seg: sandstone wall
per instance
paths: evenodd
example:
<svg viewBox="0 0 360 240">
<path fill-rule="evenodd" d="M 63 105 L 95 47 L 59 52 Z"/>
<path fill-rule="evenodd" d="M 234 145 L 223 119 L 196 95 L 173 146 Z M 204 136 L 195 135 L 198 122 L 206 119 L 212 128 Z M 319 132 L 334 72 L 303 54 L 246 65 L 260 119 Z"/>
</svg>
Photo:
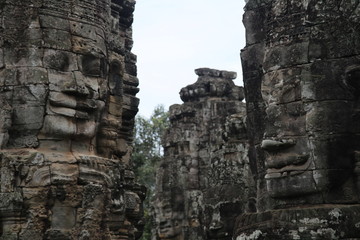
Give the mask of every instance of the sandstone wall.
<svg viewBox="0 0 360 240">
<path fill-rule="evenodd" d="M 136 67 L 136 56 L 131 53 L 132 43 L 132 25 L 135 0 L 2 0 L 0 4 L 0 168 L 1 175 L 0 190 L 0 239 L 134 239 L 140 237 L 141 227 L 141 203 L 144 197 L 144 189 L 135 182 L 129 160 L 131 151 L 132 131 L 134 124 L 134 117 L 138 109 Z"/>
<path fill-rule="evenodd" d="M 241 102 L 243 98 L 243 88 L 234 85 L 232 79 L 236 78 L 236 73 L 205 68 L 194 70 L 198 76 L 197 82 L 182 89 L 180 93 L 181 99 L 185 102 L 181 105 L 174 105 L 170 107 L 170 117 L 171 125 L 165 134 L 164 147 L 164 158 L 157 172 L 154 206 L 156 225 L 156 239 L 232 239 L 232 234 L 235 217 L 239 214 L 252 208 L 251 203 L 248 204 L 250 196 L 254 195 L 251 189 L 252 182 L 249 177 L 248 144 L 245 126 L 246 119 L 245 108 L 245 103 Z"/>
<path fill-rule="evenodd" d="M 358 1 L 330 1 L 308 0 L 297 1 L 269 0 L 248 0 L 243 20 L 246 30 L 246 46 L 241 53 L 247 109 L 247 118 L 250 147 L 249 159 L 253 174 L 257 182 L 257 213 L 244 214 L 239 217 L 235 231 L 238 239 L 359 239 L 360 205 L 358 178 L 360 139 L 359 97 L 360 67 L 359 57 L 360 31 L 360 6 Z"/>
</svg>

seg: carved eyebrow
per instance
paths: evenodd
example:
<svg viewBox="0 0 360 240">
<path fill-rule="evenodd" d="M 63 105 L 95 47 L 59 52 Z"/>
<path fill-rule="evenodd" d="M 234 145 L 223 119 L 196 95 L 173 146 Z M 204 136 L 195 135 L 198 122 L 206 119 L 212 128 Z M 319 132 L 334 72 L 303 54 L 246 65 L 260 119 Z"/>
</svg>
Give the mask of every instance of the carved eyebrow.
<svg viewBox="0 0 360 240">
<path fill-rule="evenodd" d="M 356 71 L 360 71 L 360 64 L 356 65 L 352 65 L 346 68 L 345 72 L 346 74 Z"/>
</svg>

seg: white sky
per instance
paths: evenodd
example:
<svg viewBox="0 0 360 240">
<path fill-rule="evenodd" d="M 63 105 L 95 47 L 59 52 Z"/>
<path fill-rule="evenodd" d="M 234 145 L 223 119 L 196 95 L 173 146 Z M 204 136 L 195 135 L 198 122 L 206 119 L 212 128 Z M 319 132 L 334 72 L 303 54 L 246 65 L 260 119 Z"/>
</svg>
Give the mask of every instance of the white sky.
<svg viewBox="0 0 360 240">
<path fill-rule="evenodd" d="M 240 51 L 245 45 L 245 32 L 242 22 L 243 9 L 245 4 L 245 0 L 137 0 L 134 16 L 133 32 L 134 44 L 133 52 L 138 56 L 138 76 L 140 83 L 140 91 L 137 95 L 140 99 L 139 114 L 146 117 L 150 116 L 156 105 L 163 104 L 167 108 L 173 104 L 182 102 L 179 96 L 180 89 L 195 82 L 197 78 L 194 69 L 202 67 L 208 67 L 222 70 L 235 71 L 239 74 L 234 84 L 242 85 L 242 78 L 240 56 Z"/>
</svg>

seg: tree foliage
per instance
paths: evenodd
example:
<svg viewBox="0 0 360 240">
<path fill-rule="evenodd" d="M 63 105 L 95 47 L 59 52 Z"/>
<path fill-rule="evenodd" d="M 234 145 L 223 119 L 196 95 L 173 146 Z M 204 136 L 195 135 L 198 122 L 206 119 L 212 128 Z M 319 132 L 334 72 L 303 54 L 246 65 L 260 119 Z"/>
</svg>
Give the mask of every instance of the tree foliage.
<svg viewBox="0 0 360 240">
<path fill-rule="evenodd" d="M 163 155 L 162 142 L 162 136 L 169 125 L 168 114 L 163 105 L 159 105 L 154 110 L 149 119 L 138 115 L 135 120 L 135 131 L 134 135 L 135 137 L 133 145 L 132 161 L 134 165 L 134 170 L 140 184 L 144 185 L 148 188 L 147 197 L 144 203 L 145 220 L 146 222 L 144 233 L 141 240 L 151 240 L 151 223 L 152 221 L 150 211 L 151 206 L 150 205 L 151 199 L 155 186 L 155 176 L 157 163 L 159 163 Z"/>
<path fill-rule="evenodd" d="M 155 179 L 155 166 L 160 160 L 163 154 L 162 145 L 162 136 L 165 130 L 169 126 L 168 116 L 168 112 L 165 110 L 163 105 L 158 105 L 154 110 L 152 114 L 149 119 L 141 116 L 137 116 L 135 120 L 135 137 L 133 147 L 132 161 L 134 165 L 134 170 L 138 177 L 139 182 L 143 184 L 149 188 L 153 188 Z"/>
</svg>

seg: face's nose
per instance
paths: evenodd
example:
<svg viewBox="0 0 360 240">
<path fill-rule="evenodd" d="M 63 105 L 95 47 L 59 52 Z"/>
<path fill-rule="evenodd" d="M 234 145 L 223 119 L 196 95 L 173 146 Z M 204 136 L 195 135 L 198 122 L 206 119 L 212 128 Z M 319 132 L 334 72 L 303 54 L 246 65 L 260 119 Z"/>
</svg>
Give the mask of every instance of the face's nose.
<svg viewBox="0 0 360 240">
<path fill-rule="evenodd" d="M 80 72 L 68 72 L 50 71 L 49 73 L 50 91 L 55 92 L 61 92 L 69 95 L 82 97 L 86 96 L 90 94 L 89 90 L 85 84 L 84 77 Z"/>
<path fill-rule="evenodd" d="M 79 74 L 77 74 L 76 77 L 74 75 L 70 81 L 64 84 L 65 85 L 62 91 L 63 92 L 70 95 L 86 97 L 87 96 L 90 94 L 89 90 L 86 86 L 83 79 L 83 76 Z"/>
</svg>

